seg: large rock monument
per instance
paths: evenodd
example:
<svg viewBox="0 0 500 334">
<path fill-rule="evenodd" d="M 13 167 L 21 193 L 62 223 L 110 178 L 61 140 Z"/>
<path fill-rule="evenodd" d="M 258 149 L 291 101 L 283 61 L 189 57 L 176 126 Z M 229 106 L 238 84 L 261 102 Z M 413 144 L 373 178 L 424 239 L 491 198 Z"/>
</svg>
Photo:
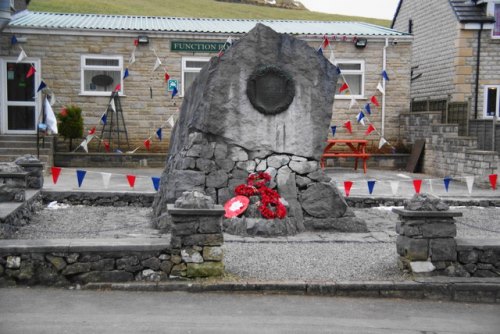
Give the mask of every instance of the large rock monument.
<svg viewBox="0 0 500 334">
<path fill-rule="evenodd" d="M 243 217 L 224 220 L 225 232 L 247 235 L 289 235 L 309 229 L 332 229 L 365 231 L 366 227 L 352 216 L 342 196 L 319 167 L 319 160 L 328 135 L 337 78 L 336 67 L 305 42 L 288 35 L 277 33 L 265 25 L 258 24 L 254 29 L 237 41 L 220 57 L 214 57 L 201 71 L 184 98 L 179 117 L 171 136 L 170 147 L 165 169 L 162 175 L 160 189 L 153 205 L 155 217 L 165 216 L 168 203 L 172 203 L 187 190 L 200 190 L 211 196 L 215 202 L 223 205 L 234 196 L 234 187 L 245 183 L 249 174 L 263 170 L 272 176 L 269 187 L 278 191 L 288 209 L 288 218 L 271 220 L 255 217 L 250 210 Z"/>
</svg>

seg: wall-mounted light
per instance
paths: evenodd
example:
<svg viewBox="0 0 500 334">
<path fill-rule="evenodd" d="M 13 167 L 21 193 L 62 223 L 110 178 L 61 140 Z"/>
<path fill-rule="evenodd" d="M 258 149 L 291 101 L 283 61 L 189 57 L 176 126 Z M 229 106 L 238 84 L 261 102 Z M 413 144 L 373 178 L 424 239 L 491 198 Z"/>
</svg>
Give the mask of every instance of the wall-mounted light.
<svg viewBox="0 0 500 334">
<path fill-rule="evenodd" d="M 365 38 L 358 38 L 357 40 L 356 38 L 355 44 L 354 42 L 356 48 L 365 48 L 367 45 L 367 39 Z"/>
<path fill-rule="evenodd" d="M 137 38 L 139 44 L 147 44 L 149 43 L 149 39 L 148 36 L 144 35 L 142 35 L 138 36 L 138 40 Z"/>
</svg>

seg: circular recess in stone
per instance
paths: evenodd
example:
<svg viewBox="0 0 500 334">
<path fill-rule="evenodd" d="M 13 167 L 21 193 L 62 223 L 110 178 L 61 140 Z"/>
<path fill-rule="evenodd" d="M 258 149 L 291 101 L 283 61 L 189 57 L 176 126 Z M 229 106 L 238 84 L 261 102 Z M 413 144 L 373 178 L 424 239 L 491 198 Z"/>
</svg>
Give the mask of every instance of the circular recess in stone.
<svg viewBox="0 0 500 334">
<path fill-rule="evenodd" d="M 278 114 L 288 109 L 294 98 L 295 94 L 295 83 L 291 75 L 279 67 L 274 65 L 261 65 L 251 74 L 247 82 L 247 95 L 254 108 L 266 115 L 273 115 Z"/>
</svg>

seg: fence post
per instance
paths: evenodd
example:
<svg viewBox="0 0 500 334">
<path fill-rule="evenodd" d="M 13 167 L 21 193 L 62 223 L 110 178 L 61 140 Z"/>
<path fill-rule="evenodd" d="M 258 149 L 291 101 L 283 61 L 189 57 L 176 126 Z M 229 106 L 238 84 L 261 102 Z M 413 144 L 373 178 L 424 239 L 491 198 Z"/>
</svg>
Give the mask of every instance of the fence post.
<svg viewBox="0 0 500 334">
<path fill-rule="evenodd" d="M 471 115 L 471 98 L 470 95 L 467 99 L 467 104 L 466 111 L 467 109 L 466 126 L 466 132 L 467 136 L 470 136 L 470 132 L 469 123 Z"/>
<path fill-rule="evenodd" d="M 451 94 L 448 94 L 445 103 L 445 124 L 448 124 L 449 120 L 449 107 L 451 98 Z"/>
</svg>

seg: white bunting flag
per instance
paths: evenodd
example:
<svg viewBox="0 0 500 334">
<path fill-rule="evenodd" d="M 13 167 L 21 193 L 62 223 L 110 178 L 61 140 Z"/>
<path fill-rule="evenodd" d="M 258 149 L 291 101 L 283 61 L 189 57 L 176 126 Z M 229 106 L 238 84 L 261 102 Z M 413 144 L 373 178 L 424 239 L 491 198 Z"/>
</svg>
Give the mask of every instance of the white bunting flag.
<svg viewBox="0 0 500 334">
<path fill-rule="evenodd" d="M 161 64 L 162 64 L 160 59 L 157 57 L 156 60 L 153 70 L 154 71 L 156 71 Z"/>
<path fill-rule="evenodd" d="M 111 99 L 110 104 L 110 106 L 114 113 L 115 111 L 116 113 L 116 108 L 115 104 L 114 99 Z"/>
<path fill-rule="evenodd" d="M 131 55 L 129 59 L 129 63 L 131 66 L 134 62 L 135 64 L 136 59 L 135 54 L 135 48 Z"/>
<path fill-rule="evenodd" d="M 135 148 L 135 149 L 131 151 L 128 151 L 125 153 L 129 154 L 133 154 L 140 148 L 139 147 Z"/>
<path fill-rule="evenodd" d="M 22 49 L 21 48 L 21 52 L 18 57 L 16 61 L 16 63 L 18 63 L 22 61 L 27 58 L 27 56 L 24 50 Z"/>
<path fill-rule="evenodd" d="M 44 101 L 44 108 L 45 116 L 46 120 L 45 121 L 48 128 L 53 134 L 58 134 L 57 120 L 52 108 L 48 100 L 48 98 L 47 97 Z"/>
<path fill-rule="evenodd" d="M 105 173 L 103 172 L 101 173 L 103 184 L 105 189 L 107 189 L 109 185 L 111 176 L 113 174 L 109 173 Z"/>
<path fill-rule="evenodd" d="M 398 191 L 399 185 L 399 181 L 390 181 L 391 190 L 394 197 L 395 196 L 396 196 Z"/>
<path fill-rule="evenodd" d="M 376 88 L 383 94 L 385 95 L 385 91 L 383 87 L 381 82 L 379 81 Z"/>
<path fill-rule="evenodd" d="M 226 41 L 227 44 L 232 45 L 233 42 L 231 37 L 228 37 Z"/>
<path fill-rule="evenodd" d="M 361 119 L 359 123 L 364 126 L 366 126 L 364 118 L 362 119 Z"/>
<path fill-rule="evenodd" d="M 94 135 L 90 134 L 91 135 L 87 135 L 85 140 L 87 144 L 94 138 Z"/>
<path fill-rule="evenodd" d="M 474 180 L 474 176 L 465 176 L 465 178 L 469 194 L 471 194 L 473 189 Z"/>
<path fill-rule="evenodd" d="M 81 147 L 86 151 L 84 152 L 88 153 L 88 148 L 87 141 L 85 138 L 85 141 L 84 139 L 80 145 L 80 147 Z"/>
<path fill-rule="evenodd" d="M 52 91 L 49 96 L 48 95 L 50 104 L 52 107 L 56 102 L 56 97 L 54 93 Z"/>
<path fill-rule="evenodd" d="M 378 148 L 380 149 L 388 142 L 382 137 L 379 142 L 379 144 Z"/>
<path fill-rule="evenodd" d="M 434 193 L 433 188 L 432 179 L 427 180 L 429 181 L 429 191 L 431 194 Z"/>
<path fill-rule="evenodd" d="M 333 50 L 330 50 L 330 55 L 329 60 L 333 65 L 337 66 L 337 64 L 334 54 Z"/>
<path fill-rule="evenodd" d="M 172 116 L 171 115 L 167 121 L 171 128 L 173 128 L 175 124 L 175 121 L 173 115 Z"/>
<path fill-rule="evenodd" d="M 350 106 L 349 104 L 349 109 L 351 109 L 357 102 L 355 98 L 353 97 L 351 97 Z"/>
</svg>

